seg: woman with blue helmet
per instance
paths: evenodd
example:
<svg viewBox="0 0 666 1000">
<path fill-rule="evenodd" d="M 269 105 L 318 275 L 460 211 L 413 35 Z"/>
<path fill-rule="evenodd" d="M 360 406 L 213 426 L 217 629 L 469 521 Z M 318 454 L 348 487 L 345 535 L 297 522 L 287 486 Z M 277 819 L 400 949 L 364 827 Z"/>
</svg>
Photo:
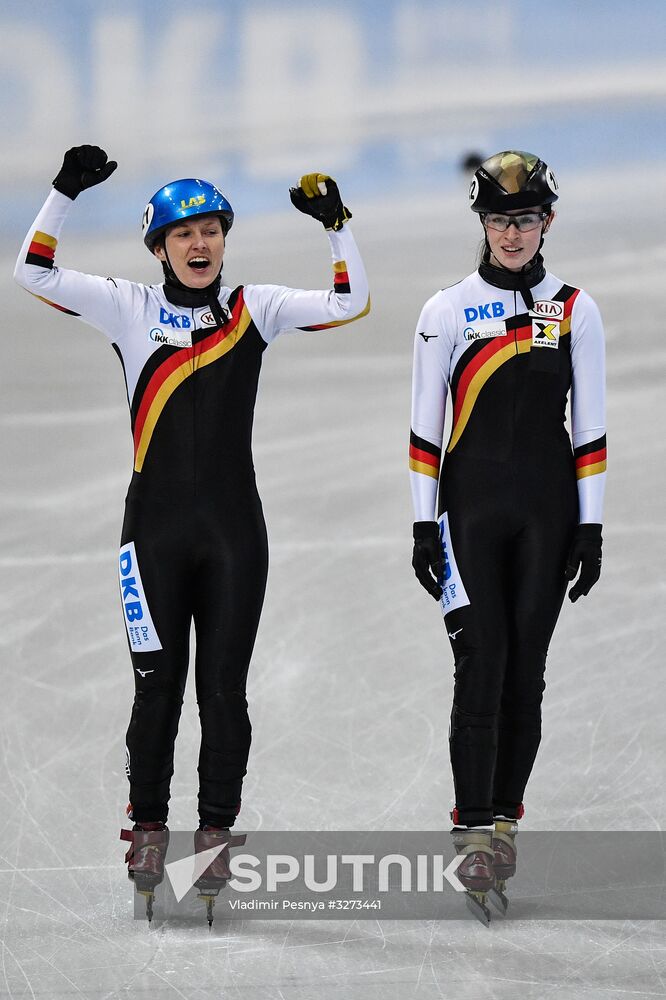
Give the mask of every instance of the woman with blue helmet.
<svg viewBox="0 0 666 1000">
<path fill-rule="evenodd" d="M 229 202 L 215 186 L 199 179 L 188 178 L 172 182 L 155 193 L 144 211 L 142 226 L 145 245 L 162 261 L 166 285 L 170 288 L 193 290 L 195 297 L 201 297 L 202 290 L 206 292 L 206 299 L 218 321 L 223 319 L 218 300 L 225 237 L 233 224 L 234 214 Z M 166 246 L 166 237 L 170 230 L 186 222 L 189 226 L 204 225 L 210 227 L 210 236 L 216 249 L 210 258 L 199 255 L 190 260 L 177 261 L 176 268 L 181 274 L 176 274 Z M 179 244 L 183 244 L 181 250 L 189 245 L 189 239 L 173 240 L 172 252 L 179 256 Z"/>
<path fill-rule="evenodd" d="M 127 857 L 130 876 L 150 887 L 161 880 L 168 835 L 166 825 L 175 740 L 187 674 L 191 623 L 196 629 L 196 687 L 202 735 L 199 763 L 199 827 L 195 849 L 205 850 L 227 835 L 239 810 L 251 736 L 245 692 L 246 677 L 262 606 L 267 572 L 267 538 L 251 453 L 252 419 L 263 351 L 283 331 L 295 328 L 320 330 L 350 322 L 369 312 L 368 282 L 336 183 L 324 174 L 306 174 L 289 195 L 296 208 L 324 223 L 333 259 L 333 289 L 311 292 L 277 285 L 224 286 L 221 276 L 226 237 L 234 221 L 231 205 L 214 185 L 193 177 L 166 184 L 151 199 L 143 214 L 143 241 L 164 267 L 164 282 L 152 286 L 55 267 L 54 258 L 60 232 L 77 195 L 108 178 L 117 166 L 98 146 L 81 146 L 68 150 L 51 192 L 28 233 L 16 265 L 15 280 L 45 302 L 101 330 L 111 342 L 123 365 L 132 422 L 134 469 L 127 496 L 119 561 L 120 589 L 137 690 L 127 736 L 126 759 L 134 830 L 121 833 L 131 844 Z M 226 874 L 226 854 L 220 853 L 210 877 Z"/>
</svg>

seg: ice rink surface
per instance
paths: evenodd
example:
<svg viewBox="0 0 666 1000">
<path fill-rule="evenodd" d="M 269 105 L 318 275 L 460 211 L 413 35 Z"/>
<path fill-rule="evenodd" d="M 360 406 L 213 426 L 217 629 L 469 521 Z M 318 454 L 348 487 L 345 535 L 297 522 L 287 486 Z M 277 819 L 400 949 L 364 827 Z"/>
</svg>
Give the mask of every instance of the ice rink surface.
<svg viewBox="0 0 666 1000">
<path fill-rule="evenodd" d="M 102 335 L 32 299 L 11 283 L 8 257 L 0 275 L 4 314 L 1 412 L 2 668 L 0 795 L 0 995 L 15 998 L 232 998 L 242 1000 L 493 998 L 601 1000 L 666 996 L 666 927 L 657 921 L 535 922 L 496 919 L 488 931 L 465 913 L 452 922 L 239 922 L 173 926 L 135 921 L 118 836 L 126 798 L 122 748 L 134 688 L 117 593 L 115 556 L 131 462 L 129 420 L 120 365 Z M 254 739 L 238 830 L 448 830 L 452 791 L 446 740 L 452 689 L 452 658 L 437 607 L 417 585 L 411 567 L 411 510 L 406 462 L 413 329 L 422 304 L 433 292 L 472 271 L 481 229 L 466 208 L 465 180 L 445 197 L 422 192 L 411 201 L 353 204 L 355 233 L 367 265 L 374 307 L 368 319 L 335 332 L 283 336 L 266 352 L 255 425 L 255 462 L 272 544 L 268 593 L 249 680 Z M 651 167 L 624 168 L 635 196 L 617 196 L 617 178 L 569 177 L 546 249 L 547 267 L 564 280 L 587 289 L 601 306 L 607 329 L 609 471 L 603 577 L 588 599 L 564 608 L 549 654 L 542 747 L 526 794 L 526 830 L 662 830 L 666 825 L 664 709 L 664 548 L 665 192 Z M 226 280 L 327 288 L 330 268 L 325 236 L 311 220 L 293 213 L 238 221 L 228 242 Z M 64 232 L 58 252 L 60 265 L 149 281 L 160 276 L 135 234 L 113 241 L 69 239 Z M 190 685 L 177 746 L 170 825 L 181 830 L 194 825 L 199 722 Z M 74 212 L 90 211 L 92 192 L 78 201 Z"/>
</svg>

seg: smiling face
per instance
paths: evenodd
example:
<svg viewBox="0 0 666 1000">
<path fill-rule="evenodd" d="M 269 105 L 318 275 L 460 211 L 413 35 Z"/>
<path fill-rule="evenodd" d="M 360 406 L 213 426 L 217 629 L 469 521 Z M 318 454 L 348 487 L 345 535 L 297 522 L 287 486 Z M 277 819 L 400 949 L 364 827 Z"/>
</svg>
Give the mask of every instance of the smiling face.
<svg viewBox="0 0 666 1000">
<path fill-rule="evenodd" d="M 196 216 L 176 223 L 167 231 L 164 243 L 156 243 L 154 250 L 155 256 L 161 261 L 166 261 L 166 255 L 178 280 L 185 286 L 196 289 L 204 288 L 216 278 L 222 267 L 225 245 L 224 235 L 220 218 L 216 216 Z"/>
<path fill-rule="evenodd" d="M 483 224 L 491 253 L 491 263 L 510 270 L 518 271 L 533 258 L 538 251 L 542 234 L 547 233 L 555 214 L 551 212 L 547 219 L 532 230 L 520 232 L 516 226 L 512 224 L 502 233 Z M 537 206 L 532 208 L 507 211 L 502 214 L 509 216 L 524 214 L 529 212 L 536 213 L 541 211 L 541 207 Z"/>
</svg>

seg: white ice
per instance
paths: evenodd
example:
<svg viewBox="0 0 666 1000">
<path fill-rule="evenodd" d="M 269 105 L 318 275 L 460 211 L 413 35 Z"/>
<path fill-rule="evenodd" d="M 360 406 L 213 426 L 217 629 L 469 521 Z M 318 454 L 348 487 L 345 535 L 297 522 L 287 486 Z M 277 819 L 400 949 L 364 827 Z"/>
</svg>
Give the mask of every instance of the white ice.
<svg viewBox="0 0 666 1000">
<path fill-rule="evenodd" d="M 1 523 L 0 528 L 2 686 L 0 786 L 0 996 L 46 998 L 237 998 L 241 1000 L 493 998 L 601 1000 L 666 996 L 666 936 L 659 922 L 494 922 L 488 931 L 466 916 L 454 922 L 239 922 L 175 927 L 134 921 L 118 834 L 127 797 L 122 750 L 134 685 L 118 603 L 115 560 L 131 453 L 123 380 L 118 360 L 99 333 L 46 307 L 9 282 L 10 257 L 2 265 Z M 480 229 L 467 210 L 463 180 L 451 196 L 354 205 L 354 231 L 367 263 L 374 305 L 369 318 L 338 331 L 282 337 L 265 355 L 255 426 L 255 460 L 272 545 L 268 594 L 248 684 L 254 739 L 238 829 L 448 829 L 452 792 L 446 737 L 452 690 L 452 659 L 437 607 L 418 586 L 411 568 L 411 511 L 406 463 L 413 327 L 428 295 L 472 270 Z M 664 186 L 649 167 L 624 168 L 619 198 L 617 177 L 571 176 L 545 252 L 548 265 L 562 279 L 586 288 L 600 304 L 607 328 L 609 477 L 602 580 L 587 599 L 565 607 L 549 655 L 542 745 L 526 798 L 528 829 L 656 831 L 665 827 L 664 648 L 665 287 Z M 237 223 L 228 242 L 227 280 L 327 287 L 330 269 L 325 238 L 317 226 L 293 213 Z M 61 264 L 146 280 L 158 278 L 136 235 L 118 242 L 64 237 L 58 252 Z M 177 747 L 170 825 L 177 829 L 194 825 L 198 726 L 192 687 L 188 690 Z"/>
</svg>

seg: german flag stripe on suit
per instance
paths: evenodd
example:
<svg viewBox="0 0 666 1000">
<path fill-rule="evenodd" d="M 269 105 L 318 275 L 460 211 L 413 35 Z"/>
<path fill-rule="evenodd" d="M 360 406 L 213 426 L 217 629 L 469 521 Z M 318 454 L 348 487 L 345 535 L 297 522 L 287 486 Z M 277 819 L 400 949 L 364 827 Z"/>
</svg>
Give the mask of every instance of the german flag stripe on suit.
<svg viewBox="0 0 666 1000">
<path fill-rule="evenodd" d="M 365 308 L 360 312 L 349 318 L 342 320 L 329 322 L 329 323 L 303 327 L 297 328 L 304 331 L 315 331 L 334 328 L 351 323 L 363 317 L 369 313 L 371 306 L 371 301 L 369 295 Z"/>
<path fill-rule="evenodd" d="M 333 264 L 334 277 L 333 288 L 336 294 L 350 294 L 351 290 L 346 260 L 338 261 Z M 298 328 L 305 331 L 315 331 L 332 328 L 348 324 L 368 314 L 371 306 L 370 297 L 368 297 L 367 304 L 363 311 L 350 318 L 323 324 L 302 327 Z"/>
<path fill-rule="evenodd" d="M 66 308 L 42 296 L 31 293 L 32 294 L 41 301 L 50 306 L 64 313 L 75 317 L 79 317 L 81 315 L 74 311 Z"/>
<path fill-rule="evenodd" d="M 467 351 L 462 356 L 452 379 L 453 405 L 453 428 L 447 451 L 451 452 L 460 439 L 470 418 L 475 404 L 484 386 L 500 367 L 518 355 L 532 351 L 532 318 L 525 314 L 507 321 L 507 336 L 492 338 L 479 349 Z M 564 316 L 559 324 L 561 337 L 570 333 L 572 308 L 580 290 L 564 286 L 552 299 L 564 299 Z"/>
<path fill-rule="evenodd" d="M 48 269 L 52 269 L 54 265 L 54 261 L 55 251 L 57 247 L 57 239 L 47 234 L 37 230 L 33 235 L 25 260 L 25 263 Z"/>
<path fill-rule="evenodd" d="M 24 263 L 51 270 L 54 266 L 54 259 L 58 241 L 48 234 L 38 230 L 33 234 Z M 68 315 L 79 317 L 78 313 L 35 293 L 31 293 L 42 302 Z"/>
<path fill-rule="evenodd" d="M 430 476 L 438 479 L 441 460 L 441 448 L 415 434 L 412 429 L 410 433 L 409 462 L 410 470 Z"/>
<path fill-rule="evenodd" d="M 190 347 L 176 348 L 165 357 L 159 352 L 161 360 L 148 380 L 143 385 L 140 397 L 135 393 L 132 410 L 134 415 L 133 430 L 135 461 L 135 471 L 141 472 L 153 433 L 160 416 L 170 397 L 182 383 L 199 369 L 216 361 L 227 353 L 237 344 L 252 322 L 250 314 L 244 304 L 243 295 L 241 290 L 233 307 L 230 319 L 221 327 L 211 332 Z"/>
<path fill-rule="evenodd" d="M 578 447 L 574 449 L 574 455 L 577 479 L 601 473 L 606 471 L 607 464 L 606 435 L 604 435 L 599 438 L 587 444 Z"/>
<path fill-rule="evenodd" d="M 335 263 L 334 264 L 334 289 L 336 293 L 350 293 L 351 290 L 349 282 L 349 278 L 346 261 L 340 261 Z"/>
</svg>

